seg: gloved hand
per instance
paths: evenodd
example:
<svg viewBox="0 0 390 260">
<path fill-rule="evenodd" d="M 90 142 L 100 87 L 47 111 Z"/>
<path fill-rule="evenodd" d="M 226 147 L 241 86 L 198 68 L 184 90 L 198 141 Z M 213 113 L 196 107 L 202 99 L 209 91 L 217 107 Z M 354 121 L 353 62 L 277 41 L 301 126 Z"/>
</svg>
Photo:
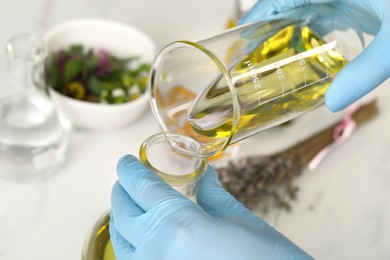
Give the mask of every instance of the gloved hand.
<svg viewBox="0 0 390 260">
<path fill-rule="evenodd" d="M 112 193 L 112 204 L 110 226 L 111 239 L 117 259 L 214 259 L 312 259 L 308 255 L 281 234 L 257 217 L 225 191 L 220 186 L 214 171 L 210 167 L 199 182 L 197 204 L 181 195 L 143 165 L 135 158 L 131 156 L 124 156 L 118 163 L 118 171 L 119 181 L 114 185 Z"/>
<path fill-rule="evenodd" d="M 355 17 L 362 30 L 376 36 L 372 43 L 355 59 L 342 69 L 333 82 L 327 92 L 325 98 L 325 102 L 329 109 L 335 112 L 344 108 L 368 93 L 390 77 L 390 1 L 386 0 L 259 0 L 257 4 L 238 22 L 242 24 L 268 18 L 296 7 L 305 5 L 325 3 L 330 3 L 346 11 Z"/>
</svg>

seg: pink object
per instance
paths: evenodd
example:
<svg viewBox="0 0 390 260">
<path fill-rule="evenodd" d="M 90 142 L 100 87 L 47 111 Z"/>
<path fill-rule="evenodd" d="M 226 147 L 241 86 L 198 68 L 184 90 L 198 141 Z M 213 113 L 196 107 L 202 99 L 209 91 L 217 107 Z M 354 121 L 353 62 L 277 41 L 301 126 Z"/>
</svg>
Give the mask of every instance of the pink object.
<svg viewBox="0 0 390 260">
<path fill-rule="evenodd" d="M 333 132 L 333 136 L 334 142 L 330 144 L 323 149 L 312 159 L 308 165 L 308 170 L 315 170 L 328 153 L 339 145 L 346 141 L 351 135 L 356 128 L 356 124 L 352 117 L 353 114 L 360 109 L 364 105 L 354 104 L 348 107 L 344 116 L 339 125 L 336 126 Z"/>
</svg>

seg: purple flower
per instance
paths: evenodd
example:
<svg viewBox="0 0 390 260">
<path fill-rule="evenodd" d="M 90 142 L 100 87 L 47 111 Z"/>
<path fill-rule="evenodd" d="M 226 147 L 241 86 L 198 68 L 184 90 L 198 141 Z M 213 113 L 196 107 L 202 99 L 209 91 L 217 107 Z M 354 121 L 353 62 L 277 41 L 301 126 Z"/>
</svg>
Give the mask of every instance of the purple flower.
<svg viewBox="0 0 390 260">
<path fill-rule="evenodd" d="M 98 55 L 101 60 L 108 60 L 109 58 L 109 53 L 108 51 L 104 49 L 100 49 L 99 51 L 98 49 Z"/>
<path fill-rule="evenodd" d="M 104 76 L 111 68 L 112 64 L 109 58 L 110 57 L 108 51 L 102 49 L 98 51 L 99 62 L 98 63 L 95 73 L 98 76 Z"/>
</svg>

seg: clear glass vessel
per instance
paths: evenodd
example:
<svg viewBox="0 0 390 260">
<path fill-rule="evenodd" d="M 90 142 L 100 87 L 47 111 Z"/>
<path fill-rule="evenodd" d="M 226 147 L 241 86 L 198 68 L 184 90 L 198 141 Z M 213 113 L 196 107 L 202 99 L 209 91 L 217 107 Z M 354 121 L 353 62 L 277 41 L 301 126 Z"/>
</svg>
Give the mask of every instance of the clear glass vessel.
<svg viewBox="0 0 390 260">
<path fill-rule="evenodd" d="M 331 5 L 312 5 L 296 9 L 287 13 L 279 15 L 275 18 L 233 28 L 222 33 L 198 42 L 184 41 L 176 41 L 163 48 L 157 56 L 151 68 L 150 84 L 152 92 L 152 107 L 159 125 L 171 147 L 183 154 L 198 157 L 210 157 L 225 149 L 228 145 L 239 141 L 261 131 L 288 121 L 323 104 L 326 91 L 339 71 L 363 50 L 364 42 L 361 30 L 350 15 Z"/>
<path fill-rule="evenodd" d="M 147 167 L 178 191 L 191 200 L 196 201 L 196 187 L 197 183 L 203 175 L 207 168 L 207 159 L 195 158 L 180 154 L 171 148 L 167 142 L 163 134 L 155 134 L 144 141 L 140 148 L 139 154 L 140 162 Z M 115 257 L 112 247 L 109 231 L 109 212 L 105 212 L 96 223 L 88 236 L 83 249 L 82 260 L 113 260 Z"/>
<path fill-rule="evenodd" d="M 171 148 L 167 142 L 165 136 L 161 133 L 152 136 L 145 140 L 140 149 L 139 156 L 141 162 L 174 188 L 185 196 L 195 201 L 197 181 L 202 177 L 207 168 L 207 160 L 202 158 L 193 157 L 181 154 Z M 188 144 L 192 143 L 190 138 Z"/>
<path fill-rule="evenodd" d="M 47 52 L 45 47 L 40 40 L 30 35 L 16 35 L 7 42 L 6 47 L 8 62 L 8 79 L 10 91 L 7 95 L 0 97 L 0 176 L 7 179 L 18 181 L 24 181 L 46 177 L 55 172 L 66 159 L 68 144 L 67 133 L 61 126 L 52 103 L 44 89 L 43 72 L 44 62 Z"/>
<path fill-rule="evenodd" d="M 109 229 L 110 215 L 109 210 L 101 215 L 93 227 L 88 235 L 83 248 L 82 256 L 82 260 L 116 260 L 115 255 L 111 243 Z"/>
</svg>

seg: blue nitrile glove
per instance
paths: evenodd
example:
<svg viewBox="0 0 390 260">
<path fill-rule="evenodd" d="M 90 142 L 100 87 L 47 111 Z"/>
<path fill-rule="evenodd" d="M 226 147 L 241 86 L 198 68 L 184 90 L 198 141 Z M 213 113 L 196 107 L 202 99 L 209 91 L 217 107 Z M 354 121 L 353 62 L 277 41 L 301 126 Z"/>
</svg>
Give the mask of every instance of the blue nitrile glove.
<svg viewBox="0 0 390 260">
<path fill-rule="evenodd" d="M 259 0 L 257 4 L 238 22 L 242 24 L 273 16 L 299 6 L 324 3 L 330 3 L 353 15 L 363 31 L 376 36 L 372 43 L 355 59 L 350 63 L 338 74 L 328 90 L 325 97 L 325 101 L 328 108 L 334 112 L 343 109 L 355 101 L 364 96 L 390 77 L 390 1 L 386 0 Z"/>
<path fill-rule="evenodd" d="M 214 260 L 221 259 L 312 259 L 308 255 L 289 240 L 251 212 L 229 194 L 221 188 L 214 172 L 210 167 L 199 182 L 197 198 L 199 205 L 181 195 L 143 165 L 134 156 L 125 156 L 118 162 L 118 171 L 119 181 L 113 186 L 110 229 L 111 239 L 117 259 L 166 259 L 173 260 L 210 259 Z"/>
</svg>

